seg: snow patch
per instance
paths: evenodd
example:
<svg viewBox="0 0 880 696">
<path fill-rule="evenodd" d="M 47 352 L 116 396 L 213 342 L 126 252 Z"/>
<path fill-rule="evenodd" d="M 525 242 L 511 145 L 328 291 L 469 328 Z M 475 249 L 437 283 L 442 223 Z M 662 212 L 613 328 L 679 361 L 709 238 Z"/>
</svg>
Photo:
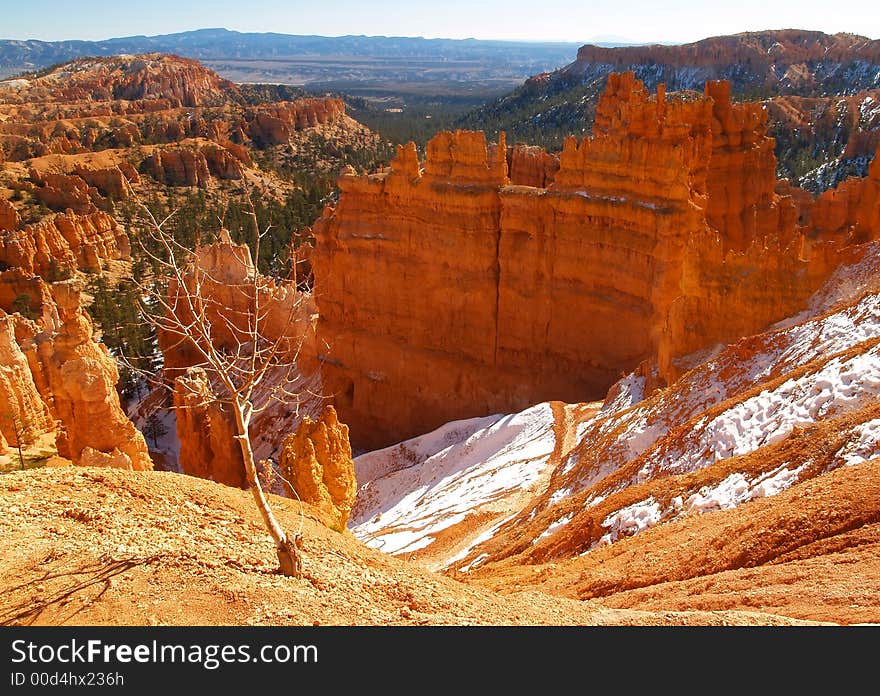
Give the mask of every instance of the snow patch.
<svg viewBox="0 0 880 696">
<path fill-rule="evenodd" d="M 467 557 L 474 548 L 494 537 L 495 533 L 507 522 L 516 517 L 516 512 L 513 515 L 507 516 L 473 539 L 467 546 L 454 556 L 450 558 L 446 561 L 445 566 L 448 567 L 459 561 Z"/>
<path fill-rule="evenodd" d="M 644 399 L 644 392 L 645 380 L 644 376 L 631 373 L 611 387 L 600 412 L 607 415 L 622 411 L 636 404 Z"/>
<path fill-rule="evenodd" d="M 571 495 L 573 489 L 569 488 L 559 488 L 553 492 L 549 498 L 548 503 L 549 506 L 553 506 L 565 498 Z"/>
<path fill-rule="evenodd" d="M 569 513 L 564 515 L 549 525 L 546 530 L 541 533 L 533 542 L 534 543 L 543 538 L 549 537 L 559 529 L 569 523 L 574 518 L 574 513 Z"/>
<path fill-rule="evenodd" d="M 731 509 L 743 503 L 754 499 L 774 496 L 789 488 L 796 483 L 801 472 L 806 468 L 807 463 L 793 469 L 783 466 L 757 477 L 751 483 L 743 473 L 733 473 L 714 486 L 701 488 L 698 492 L 690 496 L 683 504 L 683 511 L 687 514 L 698 514 L 715 510 Z"/>
<path fill-rule="evenodd" d="M 684 509 L 686 513 L 703 513 L 708 511 L 732 508 L 749 499 L 751 491 L 747 480 L 743 474 L 735 472 L 713 487 L 706 487 L 689 497 L 684 503 Z"/>
<path fill-rule="evenodd" d="M 482 553 L 469 564 L 461 568 L 460 572 L 466 573 L 482 564 L 489 557 L 487 553 Z"/>
<path fill-rule="evenodd" d="M 439 532 L 457 524 L 480 509 L 509 512 L 509 499 L 518 497 L 536 483 L 547 467 L 556 443 L 553 430 L 554 418 L 550 404 L 543 403 L 518 414 L 456 423 L 449 426 L 457 434 L 448 445 L 447 427 L 404 444 L 414 453 L 415 461 L 405 468 L 398 468 L 394 462 L 378 461 L 382 457 L 392 457 L 396 447 L 364 455 L 355 460 L 356 472 L 367 470 L 375 476 L 361 486 L 350 521 L 351 531 L 366 543 L 391 554 L 412 550 L 413 537 L 399 538 L 402 529 L 410 536 L 436 538 Z"/>
<path fill-rule="evenodd" d="M 850 432 L 851 440 L 834 455 L 835 466 L 851 466 L 880 456 L 880 419 L 875 419 L 861 424 L 853 428 Z"/>
<path fill-rule="evenodd" d="M 622 536 L 632 536 L 658 523 L 661 518 L 661 507 L 652 496 L 644 500 L 621 509 L 607 517 L 602 523 L 602 527 L 610 531 L 600 539 L 601 545 L 612 543 Z"/>
<path fill-rule="evenodd" d="M 652 453 L 643 469 L 648 476 L 658 469 L 680 472 L 693 471 L 720 460 L 748 453 L 786 439 L 796 426 L 810 424 L 830 414 L 855 408 L 868 399 L 880 394 L 880 357 L 876 345 L 870 352 L 845 360 L 838 358 L 830 360 L 819 371 L 788 380 L 773 390 L 767 390 L 732 407 L 704 425 L 700 423 L 678 447 Z"/>
</svg>

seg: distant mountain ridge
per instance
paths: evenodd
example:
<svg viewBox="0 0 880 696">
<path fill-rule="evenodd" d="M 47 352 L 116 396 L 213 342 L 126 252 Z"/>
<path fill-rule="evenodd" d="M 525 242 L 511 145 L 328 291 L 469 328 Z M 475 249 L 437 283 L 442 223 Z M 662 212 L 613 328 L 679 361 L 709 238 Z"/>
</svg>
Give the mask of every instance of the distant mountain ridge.
<svg viewBox="0 0 880 696">
<path fill-rule="evenodd" d="M 476 60 L 500 58 L 525 68 L 536 63 L 567 64 L 578 43 L 493 41 L 472 39 L 427 39 L 419 37 L 349 36 L 333 37 L 271 33 L 243 33 L 220 28 L 211 28 L 157 36 L 134 36 L 95 41 L 80 41 L 0 40 L 0 67 L 7 75 L 14 70 L 36 69 L 86 56 L 106 56 L 119 54 L 170 53 L 202 60 L 247 59 L 266 59 L 300 56 L 350 56 L 396 58 L 444 58 L 452 60 Z"/>
<path fill-rule="evenodd" d="M 708 80 L 728 80 L 737 99 L 766 101 L 770 110 L 772 135 L 777 138 L 778 175 L 798 182 L 813 190 L 822 190 L 847 175 L 864 175 L 878 141 L 873 134 L 880 125 L 876 108 L 880 86 L 880 41 L 848 33 L 830 35 L 821 32 L 787 29 L 714 37 L 683 45 L 622 46 L 610 48 L 593 45 L 581 46 L 575 61 L 558 70 L 535 75 L 517 89 L 460 118 L 456 127 L 485 130 L 490 137 L 503 130 L 512 139 L 560 150 L 566 135 L 584 136 L 591 131 L 597 102 L 609 73 L 630 71 L 652 91 L 662 82 L 668 91 L 692 90 L 702 92 Z M 780 98 L 786 103 L 778 109 L 772 105 Z"/>
<path fill-rule="evenodd" d="M 880 67 L 880 41 L 849 33 L 827 34 L 816 31 L 785 29 L 712 37 L 688 44 L 671 46 L 665 45 L 606 47 L 586 45 L 579 49 L 576 61 L 559 71 L 560 76 L 582 81 L 605 75 L 610 71 L 633 70 L 646 84 L 665 82 L 669 90 L 692 89 L 700 90 L 707 79 L 726 79 L 731 81 L 734 92 L 747 93 L 769 90 L 773 93 L 760 95 L 797 94 L 804 96 L 826 96 L 830 94 L 852 94 L 860 90 L 880 86 L 880 72 L 874 68 Z"/>
</svg>

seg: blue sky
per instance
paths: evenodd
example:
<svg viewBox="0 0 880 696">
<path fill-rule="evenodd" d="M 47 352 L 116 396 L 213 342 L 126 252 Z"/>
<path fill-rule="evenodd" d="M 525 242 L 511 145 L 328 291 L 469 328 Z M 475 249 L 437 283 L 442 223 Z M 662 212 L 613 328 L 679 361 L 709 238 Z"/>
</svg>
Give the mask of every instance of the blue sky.
<svg viewBox="0 0 880 696">
<path fill-rule="evenodd" d="M 99 39 L 140 34 L 152 35 L 212 27 L 247 31 L 336 36 L 350 34 L 421 36 L 430 37 L 575 41 L 580 42 L 613 38 L 644 42 L 654 41 L 687 42 L 710 36 L 753 30 L 787 28 L 817 29 L 829 32 L 848 31 L 880 39 L 880 0 L 848 0 L 844 4 L 825 0 L 740 0 L 734 3 L 700 0 L 657 1 L 635 0 L 433 0 L 428 3 L 417 0 L 179 0 L 1 0 L 0 5 L 0 38 L 57 40 L 64 39 Z"/>
</svg>

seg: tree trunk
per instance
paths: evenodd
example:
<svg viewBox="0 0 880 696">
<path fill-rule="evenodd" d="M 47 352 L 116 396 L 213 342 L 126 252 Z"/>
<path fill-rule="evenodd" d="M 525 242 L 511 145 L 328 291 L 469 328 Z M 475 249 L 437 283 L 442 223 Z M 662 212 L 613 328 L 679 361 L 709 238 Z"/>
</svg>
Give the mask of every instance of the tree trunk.
<svg viewBox="0 0 880 696">
<path fill-rule="evenodd" d="M 243 407 L 237 403 L 233 403 L 236 425 L 238 432 L 237 438 L 241 449 L 248 483 L 265 525 L 274 541 L 280 566 L 280 570 L 283 575 L 298 578 L 302 577 L 302 564 L 296 540 L 289 539 L 275 517 L 259 482 L 248 430 L 248 424 L 245 418 Z"/>
<path fill-rule="evenodd" d="M 21 443 L 22 436 L 19 430 L 19 424 L 17 416 L 13 413 L 12 416 L 12 421 L 20 463 L 21 470 L 24 472 L 25 468 L 22 451 L 22 441 Z"/>
</svg>

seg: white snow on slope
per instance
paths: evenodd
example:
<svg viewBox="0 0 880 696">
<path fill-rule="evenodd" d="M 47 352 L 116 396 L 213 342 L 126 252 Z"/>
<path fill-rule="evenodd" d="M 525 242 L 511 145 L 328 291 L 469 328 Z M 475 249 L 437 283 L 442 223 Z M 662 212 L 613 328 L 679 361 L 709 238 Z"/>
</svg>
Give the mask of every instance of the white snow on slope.
<svg viewBox="0 0 880 696">
<path fill-rule="evenodd" d="M 741 504 L 754 499 L 773 496 L 794 485 L 807 465 L 803 464 L 795 469 L 789 469 L 784 466 L 750 479 L 742 473 L 731 474 L 714 486 L 704 486 L 684 500 L 680 495 L 670 501 L 669 507 L 661 510 L 661 506 L 652 496 L 607 515 L 601 525 L 609 531 L 598 539 L 590 548 L 609 545 L 624 537 L 634 536 L 663 522 L 684 516 L 734 508 Z M 538 538 L 551 534 L 556 530 L 552 526 Z"/>
<path fill-rule="evenodd" d="M 666 436 L 671 428 L 688 421 L 707 409 L 747 389 L 752 385 L 786 373 L 821 357 L 847 350 L 864 341 L 880 336 L 880 294 L 868 294 L 858 302 L 837 312 L 766 335 L 754 346 L 758 349 L 745 359 L 737 349 L 724 350 L 704 364 L 681 378 L 670 393 L 621 411 L 610 409 L 577 426 L 577 442 L 601 442 L 602 460 L 592 467 L 586 467 L 573 490 L 577 492 L 594 485 L 626 463 L 652 448 Z M 717 442 L 707 442 L 715 456 L 702 459 L 705 464 L 768 444 L 766 429 L 777 423 L 764 423 L 778 407 L 757 399 L 730 415 L 731 424 L 720 421 L 712 426 Z M 824 301 L 814 300 L 815 311 L 824 311 L 826 302 L 835 302 L 849 294 L 857 295 L 868 281 L 870 271 L 877 263 L 875 258 L 873 266 L 866 261 L 855 264 L 854 278 L 846 294 L 833 294 L 826 290 L 817 293 Z M 810 422 L 825 415 L 824 411 L 810 414 L 803 420 L 795 412 L 786 417 L 780 414 L 780 439 L 790 432 L 788 425 Z M 857 369 L 848 374 L 836 375 L 837 366 L 830 366 L 826 378 L 829 386 L 839 379 L 845 382 L 861 379 Z M 737 448 L 732 444 L 747 430 L 751 432 L 756 427 L 760 429 L 760 436 L 754 433 Z M 825 398 L 820 392 L 813 400 L 815 407 Z M 698 456 L 694 447 L 688 445 L 690 457 Z M 833 399 L 846 397 L 841 393 L 825 395 Z M 848 389 L 847 384 L 840 384 L 837 389 Z M 650 469 L 646 469 L 644 476 L 650 476 Z"/>
<path fill-rule="evenodd" d="M 842 269 L 812 298 L 808 310 L 764 334 L 706 351 L 693 369 L 669 389 L 644 398 L 644 378 L 631 373 L 611 389 L 602 410 L 572 426 L 576 445 L 553 475 L 554 487 L 532 507 L 528 519 L 590 488 L 583 511 L 613 496 L 626 481 L 615 480 L 615 488 L 602 489 L 602 480 L 641 456 L 641 471 L 628 482 L 646 481 L 657 475 L 693 472 L 727 458 L 750 453 L 789 437 L 793 428 L 859 409 L 880 396 L 880 347 L 850 357 L 839 354 L 880 335 L 880 245 L 874 244 L 860 262 Z M 442 566 L 461 562 L 475 568 L 487 558 L 482 547 L 518 512 L 513 495 L 535 484 L 547 467 L 554 444 L 552 410 L 545 404 L 514 416 L 496 416 L 453 423 L 425 436 L 355 460 L 361 489 L 351 525 L 355 535 L 386 551 L 405 553 L 429 547 L 444 531 L 475 512 L 493 512 L 478 529 L 469 529 L 453 547 Z M 610 543 L 665 521 L 687 515 L 731 508 L 754 499 L 775 495 L 797 483 L 808 465 L 799 460 L 759 474 L 737 472 L 662 504 L 651 497 L 605 515 L 603 543 Z M 853 429 L 849 444 L 837 453 L 842 465 L 880 455 L 880 420 Z M 534 541 L 561 532 L 573 518 L 569 509 L 546 517 L 546 527 Z M 716 407 L 727 399 L 738 399 L 757 384 L 779 382 L 719 412 Z M 669 430 L 691 423 L 672 438 Z M 809 364 L 808 372 L 791 376 Z"/>
<path fill-rule="evenodd" d="M 796 483 L 800 474 L 807 465 L 802 465 L 792 470 L 784 466 L 750 479 L 742 473 L 733 473 L 714 486 L 706 486 L 690 496 L 683 504 L 683 511 L 687 514 L 697 514 L 717 510 L 730 509 L 753 499 L 773 496 L 789 488 Z"/>
<path fill-rule="evenodd" d="M 602 526 L 609 530 L 607 534 L 603 535 L 597 543 L 599 545 L 609 545 L 623 536 L 631 536 L 657 524 L 661 518 L 661 507 L 651 496 L 649 498 L 621 509 L 611 514 L 603 521 Z"/>
<path fill-rule="evenodd" d="M 515 516 L 514 514 L 500 520 L 473 539 L 462 549 L 452 557 L 446 560 L 446 564 L 450 565 L 467 557 L 470 553 L 471 549 L 484 542 L 490 540 L 503 525 Z"/>
<path fill-rule="evenodd" d="M 423 539 L 428 536 L 436 538 L 437 534 L 477 512 L 509 513 L 507 497 L 520 495 L 534 485 L 546 468 L 555 445 L 553 411 L 545 402 L 516 415 L 477 419 L 488 423 L 479 424 L 474 421 L 451 424 L 422 438 L 406 443 L 418 464 L 403 469 L 387 462 L 398 446 L 360 456 L 355 460 L 356 472 L 381 473 L 373 479 L 358 479 L 362 483 L 349 525 L 355 535 L 366 543 L 389 553 L 406 553 L 426 546 Z M 451 429 L 460 435 L 479 425 L 471 433 L 435 452 L 429 449 L 447 441 Z"/>
<path fill-rule="evenodd" d="M 851 466 L 880 456 L 880 419 L 875 419 L 861 424 L 852 429 L 850 433 L 850 441 L 835 454 L 835 463 L 839 466 Z"/>
<path fill-rule="evenodd" d="M 668 448 L 659 448 L 648 456 L 639 474 L 639 480 L 646 480 L 662 470 L 680 473 L 694 471 L 719 460 L 748 453 L 783 440 L 790 435 L 794 427 L 809 424 L 833 414 L 854 410 L 880 394 L 880 348 L 875 347 L 868 352 L 848 359 L 834 358 L 817 371 L 787 380 L 773 390 L 766 390 L 755 396 L 739 403 L 710 420 L 704 418 L 685 436 Z"/>
<path fill-rule="evenodd" d="M 399 470 L 423 464 L 426 459 L 455 445 L 460 445 L 473 436 L 477 432 L 488 428 L 503 418 L 500 413 L 492 416 L 455 421 L 446 424 L 431 432 L 384 449 L 371 452 L 356 457 L 354 461 L 356 478 L 360 486 Z"/>
</svg>

